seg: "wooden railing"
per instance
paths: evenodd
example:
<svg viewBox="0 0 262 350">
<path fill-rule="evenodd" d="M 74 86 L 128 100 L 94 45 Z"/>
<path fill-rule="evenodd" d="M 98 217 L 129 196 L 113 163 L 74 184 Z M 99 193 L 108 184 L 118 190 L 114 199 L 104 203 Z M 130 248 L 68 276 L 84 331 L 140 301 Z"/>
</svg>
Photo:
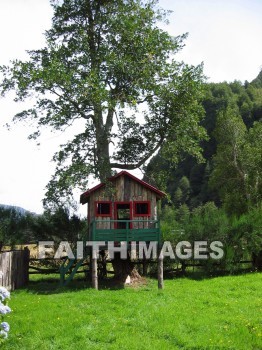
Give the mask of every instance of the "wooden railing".
<svg viewBox="0 0 262 350">
<path fill-rule="evenodd" d="M 112 241 L 116 242 L 147 241 L 154 241 L 161 242 L 161 234 L 158 220 L 144 219 L 146 220 L 94 220 L 91 224 L 91 240 L 96 241 L 103 241 L 107 242 Z"/>
</svg>

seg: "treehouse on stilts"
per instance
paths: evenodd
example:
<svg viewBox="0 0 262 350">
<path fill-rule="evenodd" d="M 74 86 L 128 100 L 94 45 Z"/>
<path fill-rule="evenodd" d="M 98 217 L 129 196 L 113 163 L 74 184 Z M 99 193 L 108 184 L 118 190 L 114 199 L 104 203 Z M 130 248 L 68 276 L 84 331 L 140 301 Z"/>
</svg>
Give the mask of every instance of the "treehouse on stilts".
<svg viewBox="0 0 262 350">
<path fill-rule="evenodd" d="M 157 215 L 157 202 L 166 195 L 165 193 L 151 185 L 143 181 L 126 171 L 122 171 L 109 179 L 106 183 L 101 183 L 83 193 L 80 198 L 80 204 L 87 204 L 87 218 L 89 227 L 87 241 L 113 242 L 117 243 L 124 242 L 158 242 L 160 247 L 161 241 L 161 235 L 158 216 Z M 90 258 L 92 262 L 92 284 L 94 288 L 98 288 L 97 267 L 97 261 L 95 255 Z M 159 265 L 159 288 L 163 283 L 163 262 L 160 258 Z M 75 264 L 75 269 L 69 277 L 69 280 L 73 278 L 74 272 L 81 265 L 78 261 L 78 266 L 73 261 L 71 265 Z"/>
</svg>

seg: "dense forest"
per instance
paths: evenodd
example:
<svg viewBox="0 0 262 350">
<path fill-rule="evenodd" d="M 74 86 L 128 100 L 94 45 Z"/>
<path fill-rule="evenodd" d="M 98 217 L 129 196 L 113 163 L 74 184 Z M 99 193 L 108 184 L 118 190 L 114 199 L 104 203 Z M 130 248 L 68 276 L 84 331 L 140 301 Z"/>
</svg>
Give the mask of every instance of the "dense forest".
<svg viewBox="0 0 262 350">
<path fill-rule="evenodd" d="M 260 173 L 262 166 L 261 160 L 262 130 L 261 126 L 262 112 L 262 70 L 256 78 L 250 83 L 246 82 L 242 84 L 237 81 L 230 83 L 214 83 L 206 84 L 205 94 L 203 98 L 203 106 L 205 110 L 205 116 L 201 123 L 207 131 L 208 139 L 202 142 L 203 156 L 203 161 L 199 162 L 193 157 L 185 155 L 181 161 L 172 170 L 169 163 L 162 160 L 160 152 L 154 157 L 146 169 L 146 179 L 154 183 L 161 188 L 165 187 L 166 191 L 169 195 L 169 202 L 178 207 L 186 204 L 191 210 L 207 202 L 212 201 L 218 206 L 224 205 L 230 214 L 240 214 L 246 211 L 248 206 L 256 205 L 261 202 L 262 188 Z"/>
<path fill-rule="evenodd" d="M 52 240 L 59 242 L 62 240 L 74 241 L 83 239 L 86 232 L 86 219 L 81 219 L 76 215 L 70 215 L 69 211 L 63 208 L 58 209 L 54 212 L 46 211 L 40 215 L 26 211 L 21 208 L 3 205 L 0 205 L 0 239 L 1 249 L 4 245 L 10 247 L 21 244 L 35 243 L 40 240 Z"/>
<path fill-rule="evenodd" d="M 166 190 L 168 196 L 161 209 L 163 237 L 174 242 L 185 238 L 190 241 L 199 240 L 220 240 L 224 243 L 225 251 L 225 262 L 238 261 L 252 257 L 261 262 L 262 222 L 262 182 L 261 178 L 262 162 L 262 72 L 251 82 L 242 83 L 238 81 L 206 84 L 205 92 L 202 103 L 205 111 L 205 116 L 201 122 L 207 132 L 208 138 L 202 142 L 203 158 L 201 162 L 185 154 L 182 159 L 175 167 L 171 168 L 169 163 L 162 160 L 161 151 L 153 158 L 145 170 L 145 179 Z"/>
<path fill-rule="evenodd" d="M 165 190 L 168 195 L 160 209 L 164 238 L 175 242 L 182 238 L 190 241 L 202 239 L 211 240 L 220 240 L 225 243 L 227 261 L 239 260 L 253 256 L 258 257 L 261 248 L 262 188 L 261 174 L 262 166 L 262 154 L 261 150 L 262 140 L 262 70 L 252 82 L 238 82 L 206 83 L 202 103 L 206 115 L 201 122 L 207 133 L 207 137 L 201 144 L 204 158 L 200 161 L 186 154 L 182 155 L 182 159 L 173 167 L 161 157 L 161 151 L 154 157 L 145 169 L 145 180 Z M 62 209 L 52 213 L 48 211 L 41 215 L 37 215 L 2 206 L 0 210 L 0 241 L 4 244 L 13 245 L 19 243 L 26 243 L 39 240 L 62 239 L 74 240 L 82 238 L 87 227 L 85 220 L 80 220 L 76 215 L 70 216 L 66 210 Z"/>
</svg>

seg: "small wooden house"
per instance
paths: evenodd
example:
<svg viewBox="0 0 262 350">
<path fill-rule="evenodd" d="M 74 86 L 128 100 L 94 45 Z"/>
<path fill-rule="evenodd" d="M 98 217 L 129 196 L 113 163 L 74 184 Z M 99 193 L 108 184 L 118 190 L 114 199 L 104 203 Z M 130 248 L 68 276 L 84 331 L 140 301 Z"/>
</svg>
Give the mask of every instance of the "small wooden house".
<svg viewBox="0 0 262 350">
<path fill-rule="evenodd" d="M 87 212 L 89 225 L 89 235 L 88 239 L 92 241 L 113 241 L 117 242 L 124 241 L 160 241 L 160 236 L 159 223 L 157 215 L 157 201 L 161 199 L 165 194 L 153 186 L 139 179 L 126 171 L 122 171 L 109 179 L 107 183 L 101 183 L 81 195 L 80 200 L 82 204 L 88 204 Z"/>
</svg>

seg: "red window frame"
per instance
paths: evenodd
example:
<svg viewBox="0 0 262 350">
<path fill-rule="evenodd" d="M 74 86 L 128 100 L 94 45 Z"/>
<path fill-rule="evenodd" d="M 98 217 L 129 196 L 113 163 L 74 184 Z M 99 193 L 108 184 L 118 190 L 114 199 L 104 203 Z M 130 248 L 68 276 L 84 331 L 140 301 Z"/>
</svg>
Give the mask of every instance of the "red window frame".
<svg viewBox="0 0 262 350">
<path fill-rule="evenodd" d="M 112 215 L 112 202 L 110 201 L 95 201 L 95 216 L 98 217 L 111 217 Z M 98 213 L 98 204 L 109 204 L 109 213 L 106 214 L 102 214 Z"/>
<path fill-rule="evenodd" d="M 151 205 L 150 201 L 134 201 L 133 204 L 133 216 L 140 217 L 149 217 L 151 212 Z M 138 204 L 142 203 L 140 204 L 146 204 L 148 205 L 148 209 L 147 213 L 143 214 L 137 213 L 136 206 Z"/>
</svg>

